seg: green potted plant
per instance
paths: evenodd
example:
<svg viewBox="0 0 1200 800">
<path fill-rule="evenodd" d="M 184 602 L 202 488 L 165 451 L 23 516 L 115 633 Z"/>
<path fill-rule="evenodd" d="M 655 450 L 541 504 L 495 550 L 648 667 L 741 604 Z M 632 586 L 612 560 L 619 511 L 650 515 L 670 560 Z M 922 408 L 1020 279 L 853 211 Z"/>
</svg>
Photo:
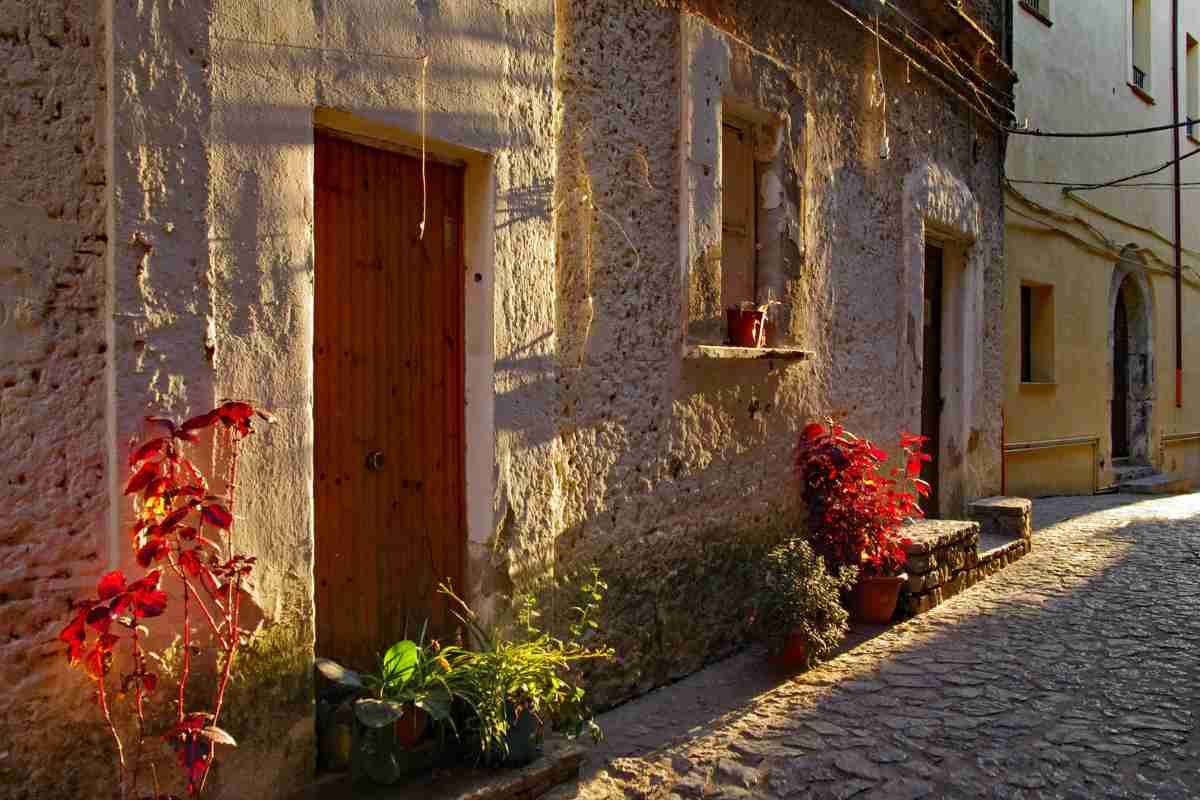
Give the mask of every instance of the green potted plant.
<svg viewBox="0 0 1200 800">
<path fill-rule="evenodd" d="M 898 444 L 906 456 L 905 466 L 882 472 L 887 455 L 869 440 L 856 436 L 831 420 L 826 425 L 811 422 L 800 435 L 794 466 L 802 484 L 802 495 L 808 507 L 810 542 L 831 567 L 845 565 L 859 568 L 859 579 L 852 592 L 851 611 L 856 620 L 880 624 L 890 621 L 895 612 L 901 588 L 908 577 L 903 573 L 908 541 L 898 532 L 907 519 L 923 515 L 916 497 L 929 495 L 929 486 L 919 478 L 922 464 L 932 459 L 920 450 L 927 437 L 903 433 Z"/>
<path fill-rule="evenodd" d="M 598 741 L 601 733 L 585 703 L 585 693 L 573 671 L 580 662 L 612 658 L 611 647 L 586 645 L 581 641 L 598 630 L 594 617 L 606 587 L 594 570 L 589 581 L 582 586 L 583 600 L 571 610 L 575 613 L 568 640 L 562 640 L 539 628 L 536 621 L 540 613 L 532 598 L 520 598 L 517 607 L 520 633 L 514 636 L 482 626 L 469 606 L 444 582 L 438 589 L 457 605 L 456 616 L 480 642 L 479 650 L 456 652 L 450 666 L 472 711 L 468 725 L 484 762 L 495 765 L 516 766 L 534 759 L 547 722 L 574 737 L 586 730 Z"/>
<path fill-rule="evenodd" d="M 456 701 L 467 700 L 462 685 L 465 676 L 454 671 L 452 664 L 463 651 L 456 647 L 442 647 L 435 641 L 426 643 L 424 626 L 417 641 L 407 639 L 394 643 L 381 658 L 379 673 L 360 676 L 368 695 L 354 702 L 354 715 L 360 726 L 354 747 L 354 771 L 380 783 L 392 783 L 406 772 L 432 765 L 433 753 L 417 754 L 432 727 L 457 733 L 454 713 Z"/>
<path fill-rule="evenodd" d="M 848 614 L 841 604 L 841 593 L 852 588 L 858 579 L 858 569 L 852 566 L 842 566 L 836 574 L 830 574 L 823 558 L 803 539 L 789 539 L 768 552 L 763 561 L 759 586 L 756 594 L 755 627 L 766 643 L 772 663 L 789 668 L 805 668 L 832 651 L 846 635 Z"/>
</svg>

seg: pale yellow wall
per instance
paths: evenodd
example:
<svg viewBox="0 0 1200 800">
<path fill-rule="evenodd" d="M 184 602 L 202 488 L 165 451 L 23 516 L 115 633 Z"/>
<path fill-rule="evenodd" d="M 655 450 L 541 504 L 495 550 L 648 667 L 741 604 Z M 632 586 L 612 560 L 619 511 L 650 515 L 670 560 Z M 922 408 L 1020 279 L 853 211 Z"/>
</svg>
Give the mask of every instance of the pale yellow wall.
<svg viewBox="0 0 1200 800">
<path fill-rule="evenodd" d="M 1111 483 L 1109 330 L 1111 326 L 1110 288 L 1122 248 L 1134 247 L 1152 286 L 1155 396 L 1151 428 L 1151 460 L 1165 472 L 1186 474 L 1200 481 L 1200 440 L 1162 444 L 1162 435 L 1200 432 L 1200 195 L 1196 190 L 1183 190 L 1183 240 L 1185 249 L 1183 409 L 1175 408 L 1175 287 L 1171 276 L 1173 208 L 1170 186 L 1111 189 L 1064 194 L 1061 187 L 1017 183 L 1023 179 L 1099 182 L 1158 166 L 1173 158 L 1170 131 L 1124 138 L 1078 139 L 1010 137 L 1005 174 L 1014 182 L 1006 195 L 1005 389 L 1006 441 L 1012 443 L 1090 436 L 1100 437 L 1094 463 L 1087 445 L 1006 456 L 1007 491 L 1027 495 L 1090 491 L 1095 465 L 1101 487 Z M 1170 3 L 1166 0 L 1152 0 L 1150 103 L 1131 88 L 1131 2 L 1116 0 L 1101 3 L 1053 3 L 1048 27 L 1014 3 L 1014 66 L 1021 79 L 1015 90 L 1017 118 L 1045 131 L 1113 130 L 1171 123 Z M 1022 281 L 1053 284 L 1055 313 L 1054 382 L 1045 386 L 1020 383 L 1020 286 Z M 1179 48 L 1181 118 L 1187 116 L 1186 38 L 1200 38 L 1200 5 L 1180 3 Z M 1182 161 L 1182 182 L 1200 181 L 1200 158 Z M 1170 168 L 1137 181 L 1170 184 Z M 1181 154 L 1200 147 L 1181 132 Z"/>
</svg>

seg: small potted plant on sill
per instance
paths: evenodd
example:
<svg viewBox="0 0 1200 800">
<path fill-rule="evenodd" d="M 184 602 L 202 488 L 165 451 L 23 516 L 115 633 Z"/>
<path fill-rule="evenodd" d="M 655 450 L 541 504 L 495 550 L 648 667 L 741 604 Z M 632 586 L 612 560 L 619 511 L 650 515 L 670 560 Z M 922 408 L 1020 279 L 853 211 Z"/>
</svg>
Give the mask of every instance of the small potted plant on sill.
<svg viewBox="0 0 1200 800">
<path fill-rule="evenodd" d="M 756 304 L 750 301 L 742 301 L 736 306 L 732 306 L 726 309 L 727 337 L 730 345 L 738 347 L 759 348 L 766 344 L 770 307 L 780 305 L 768 288 L 768 301 L 762 304 Z"/>
<path fill-rule="evenodd" d="M 907 577 L 902 571 L 907 556 L 903 546 L 911 541 L 900 536 L 899 529 L 908 518 L 923 516 L 917 497 L 929 495 L 929 486 L 919 478 L 922 464 L 932 459 L 920 450 L 927 438 L 903 432 L 899 444 L 906 457 L 905 466 L 881 471 L 888 455 L 868 440 L 847 431 L 831 419 L 825 424 L 813 422 L 802 431 L 797 448 L 795 465 L 809 513 L 810 542 L 831 566 L 847 565 L 859 568 L 859 578 L 851 594 L 851 612 L 856 621 L 884 624 L 894 615 L 900 591 Z"/>
<path fill-rule="evenodd" d="M 559 639 L 536 626 L 539 611 L 530 598 L 522 598 L 517 609 L 522 634 L 513 638 L 483 627 L 470 607 L 444 582 L 438 589 L 458 606 L 456 616 L 483 645 L 478 651 L 459 651 L 451 663 L 472 711 L 467 725 L 483 762 L 495 766 L 520 766 L 536 758 L 546 722 L 574 737 L 587 730 L 596 741 L 602 736 L 585 702 L 585 692 L 573 673 L 579 662 L 612 658 L 613 652 L 609 647 L 585 645 L 580 641 L 596 634 L 598 626 L 593 618 L 606 587 L 593 569 L 590 580 L 581 587 L 584 600 L 572 610 L 576 613 L 568 641 Z"/>
<path fill-rule="evenodd" d="M 759 590 L 756 594 L 755 627 L 767 644 L 771 662 L 784 668 L 803 669 L 825 656 L 839 644 L 848 631 L 847 614 L 840 601 L 841 593 L 852 588 L 858 579 L 858 569 L 852 566 L 842 566 L 835 575 L 828 571 L 824 560 L 803 539 L 790 539 L 770 550 L 764 559 Z"/>
</svg>

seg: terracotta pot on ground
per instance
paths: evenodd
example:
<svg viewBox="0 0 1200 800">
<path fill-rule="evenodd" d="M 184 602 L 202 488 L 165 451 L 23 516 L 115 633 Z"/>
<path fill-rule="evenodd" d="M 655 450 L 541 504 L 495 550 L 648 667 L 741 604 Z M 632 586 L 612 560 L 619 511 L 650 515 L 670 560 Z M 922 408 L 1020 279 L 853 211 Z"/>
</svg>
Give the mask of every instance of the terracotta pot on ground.
<svg viewBox="0 0 1200 800">
<path fill-rule="evenodd" d="M 791 669 L 803 669 L 807 663 L 806 659 L 807 651 L 806 641 L 803 635 L 798 632 L 791 632 L 783 648 L 779 652 L 769 655 L 768 660 L 774 666 Z"/>
<path fill-rule="evenodd" d="M 861 576 L 852 591 L 851 604 L 851 614 L 855 621 L 877 624 L 889 623 L 895 613 L 901 588 L 907 580 L 907 575 L 903 574 L 896 576 Z"/>
<path fill-rule="evenodd" d="M 765 313 L 756 309 L 749 309 L 727 308 L 727 335 L 731 345 L 741 347 L 759 347 L 759 336 Z"/>
<path fill-rule="evenodd" d="M 401 747 L 408 748 L 414 747 L 422 740 L 429 721 L 429 715 L 424 710 L 409 704 L 405 709 L 403 716 L 395 722 L 394 727 L 396 744 Z"/>
</svg>

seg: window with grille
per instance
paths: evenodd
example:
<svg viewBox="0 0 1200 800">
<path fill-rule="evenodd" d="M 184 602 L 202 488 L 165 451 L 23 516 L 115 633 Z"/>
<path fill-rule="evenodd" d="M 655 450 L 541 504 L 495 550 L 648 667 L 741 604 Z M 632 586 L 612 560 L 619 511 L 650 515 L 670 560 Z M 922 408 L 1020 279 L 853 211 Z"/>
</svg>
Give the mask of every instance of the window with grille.
<svg viewBox="0 0 1200 800">
<path fill-rule="evenodd" d="M 1130 81 L 1139 90 L 1149 93 L 1152 88 L 1151 30 L 1152 12 L 1152 0 L 1132 0 L 1131 26 L 1132 30 L 1131 54 L 1132 70 Z"/>
</svg>

